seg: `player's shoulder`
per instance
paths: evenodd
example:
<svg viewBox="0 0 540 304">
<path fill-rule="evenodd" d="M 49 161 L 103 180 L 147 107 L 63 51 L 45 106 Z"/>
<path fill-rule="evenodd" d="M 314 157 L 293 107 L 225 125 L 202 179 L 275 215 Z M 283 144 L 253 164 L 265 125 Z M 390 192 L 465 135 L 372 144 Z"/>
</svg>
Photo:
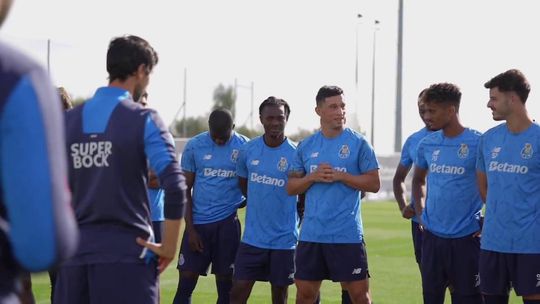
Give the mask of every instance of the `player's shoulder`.
<svg viewBox="0 0 540 304">
<path fill-rule="evenodd" d="M 44 70 L 37 62 L 21 52 L 2 42 L 0 42 L 0 74 L 3 82 L 10 78 L 14 78 L 19 79 L 23 76 L 32 73 L 33 71 L 37 71 L 42 72 L 45 76 Z"/>
<path fill-rule="evenodd" d="M 264 141 L 262 136 L 258 136 L 246 142 L 242 145 L 241 150 L 245 150 L 246 151 L 251 150 L 255 148 L 257 148 L 264 144 Z"/>
<path fill-rule="evenodd" d="M 245 143 L 250 141 L 249 137 L 246 136 L 242 134 L 237 132 L 233 132 L 232 136 L 232 140 L 238 143 Z"/>
<path fill-rule="evenodd" d="M 466 130 L 467 130 L 469 136 L 475 138 L 481 137 L 482 136 L 482 132 L 479 131 L 471 128 L 467 128 Z"/>
<path fill-rule="evenodd" d="M 419 147 L 423 145 L 435 145 L 439 144 L 443 141 L 444 137 L 442 130 L 437 130 L 439 131 L 435 131 L 428 134 L 421 139 L 419 143 Z"/>
<path fill-rule="evenodd" d="M 500 124 L 487 130 L 483 135 L 483 137 L 500 136 L 500 135 L 508 132 L 506 122 L 504 122 Z"/>
<path fill-rule="evenodd" d="M 305 148 L 310 146 L 322 136 L 320 130 L 319 130 L 314 133 L 300 140 L 297 146 L 298 149 L 305 149 Z"/>
<path fill-rule="evenodd" d="M 194 136 L 191 139 L 190 138 L 186 144 L 186 149 L 191 148 L 191 149 L 202 148 L 209 145 L 211 139 L 208 131 L 204 131 Z"/>
<path fill-rule="evenodd" d="M 284 147 L 286 148 L 290 148 L 296 150 L 298 144 L 290 139 L 288 138 L 287 137 L 283 144 Z"/>
</svg>

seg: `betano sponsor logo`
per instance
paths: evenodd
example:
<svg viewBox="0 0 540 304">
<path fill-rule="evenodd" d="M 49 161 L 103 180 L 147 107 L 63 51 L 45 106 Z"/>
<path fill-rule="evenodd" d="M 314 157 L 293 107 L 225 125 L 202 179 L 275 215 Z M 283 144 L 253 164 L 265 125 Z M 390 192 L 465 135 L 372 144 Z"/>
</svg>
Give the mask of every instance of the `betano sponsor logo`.
<svg viewBox="0 0 540 304">
<path fill-rule="evenodd" d="M 433 164 L 433 162 L 430 166 L 430 172 L 436 173 L 447 174 L 451 174 L 462 175 L 466 172 L 464 167 L 445 165 L 441 165 Z"/>
<path fill-rule="evenodd" d="M 333 167 L 334 170 L 341 172 L 347 172 L 347 169 L 344 167 Z M 310 173 L 312 173 L 316 171 L 318 167 L 318 165 L 311 165 L 310 168 Z"/>
<path fill-rule="evenodd" d="M 490 161 L 488 171 L 493 171 L 507 173 L 511 173 L 524 174 L 528 173 L 528 167 L 523 165 L 519 165 L 506 163 L 506 162 L 502 163 L 495 161 Z"/>
<path fill-rule="evenodd" d="M 204 168 L 204 169 L 203 173 L 205 177 L 216 177 L 231 178 L 236 176 L 236 172 L 234 170 L 216 169 L 208 168 Z"/>
<path fill-rule="evenodd" d="M 280 187 L 284 187 L 286 182 L 284 179 L 275 178 L 265 175 L 260 175 L 256 173 L 252 172 L 250 176 L 250 181 L 253 182 L 268 185 Z"/>
</svg>

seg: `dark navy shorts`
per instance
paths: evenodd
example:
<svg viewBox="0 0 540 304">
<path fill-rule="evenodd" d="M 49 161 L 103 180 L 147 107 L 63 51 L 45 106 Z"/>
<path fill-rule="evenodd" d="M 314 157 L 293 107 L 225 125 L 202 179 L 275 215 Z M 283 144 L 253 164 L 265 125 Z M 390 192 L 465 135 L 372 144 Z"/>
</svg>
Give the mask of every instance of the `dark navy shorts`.
<svg viewBox="0 0 540 304">
<path fill-rule="evenodd" d="M 424 294 L 445 292 L 444 291 L 448 286 L 451 292 L 460 295 L 474 295 L 480 293 L 479 262 L 480 239 L 471 235 L 459 238 L 445 238 L 439 237 L 424 229 L 422 248 L 422 258 L 421 262 L 422 282 L 423 290 Z"/>
<path fill-rule="evenodd" d="M 518 296 L 526 296 L 540 294 L 540 254 L 529 254 L 503 253 L 485 250 L 481 250 L 480 255 L 480 267 L 481 289 L 482 293 L 493 295 L 505 295 L 509 293 L 512 286 Z"/>
<path fill-rule="evenodd" d="M 319 281 L 329 279 L 335 282 L 346 282 L 363 280 L 369 278 L 367 256 L 364 243 L 320 243 L 299 241 L 296 251 L 296 268 L 295 279 L 311 281 Z"/>
<path fill-rule="evenodd" d="M 72 266 L 61 266 L 58 270 L 54 297 L 55 303 L 64 304 L 79 303 L 77 304 L 138 303 L 159 303 L 159 292 L 157 263 L 154 261 L 149 264 L 141 263 L 109 263 Z"/>
<path fill-rule="evenodd" d="M 417 222 L 413 221 L 411 221 L 411 228 L 413 244 L 416 261 L 420 266 L 422 254 L 422 246 L 423 232 L 420 228 L 420 226 Z"/>
<path fill-rule="evenodd" d="M 204 249 L 202 253 L 191 250 L 189 246 L 189 237 L 187 231 L 184 231 L 177 267 L 180 271 L 189 271 L 203 275 L 207 275 L 210 264 L 212 265 L 212 273 L 220 275 L 232 275 L 234 266 L 234 262 L 240 241 L 241 227 L 236 213 L 218 222 L 206 224 L 195 224 L 194 227 L 198 233 L 202 241 Z"/>
<path fill-rule="evenodd" d="M 279 286 L 287 286 L 292 284 L 295 270 L 294 261 L 295 249 L 266 249 L 257 247 L 244 243 L 240 243 L 236 259 L 233 278 L 236 280 L 257 281 L 269 281 L 272 285 Z"/>
</svg>

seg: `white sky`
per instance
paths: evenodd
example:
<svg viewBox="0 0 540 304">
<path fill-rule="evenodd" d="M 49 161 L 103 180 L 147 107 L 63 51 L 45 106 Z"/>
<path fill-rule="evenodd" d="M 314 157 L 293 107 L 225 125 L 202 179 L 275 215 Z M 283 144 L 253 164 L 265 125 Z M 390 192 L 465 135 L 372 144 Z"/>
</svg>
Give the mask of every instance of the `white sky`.
<svg viewBox="0 0 540 304">
<path fill-rule="evenodd" d="M 182 1 L 104 0 L 83 1 L 63 0 L 16 0 L 9 16 L 0 33 L 1 39 L 19 47 L 45 65 L 47 39 L 51 39 L 51 75 L 56 85 L 64 86 L 75 97 L 90 97 L 98 86 L 107 85 L 105 59 L 108 42 L 113 37 L 125 34 L 135 34 L 147 39 L 159 53 L 160 61 L 152 76 L 149 100 L 168 124 L 183 101 L 183 69 L 187 67 L 187 116 L 197 116 L 207 113 L 212 105 L 212 92 L 218 84 L 233 85 L 236 78 L 243 87 L 254 83 L 255 112 L 262 100 L 271 95 L 285 98 L 293 109 L 286 132 L 293 133 L 299 128 L 312 129 L 318 127 L 318 118 L 314 112 L 314 95 L 323 84 L 335 84 L 344 88 L 350 115 L 358 108 L 358 119 L 363 130 L 370 135 L 371 87 L 371 73 L 374 19 L 381 21 L 377 34 L 375 106 L 375 149 L 378 154 L 390 154 L 393 148 L 394 132 L 397 32 L 397 0 L 271 0 L 186 0 Z M 404 27 L 403 114 L 403 139 L 422 126 L 416 110 L 416 96 L 421 89 L 435 82 L 454 82 L 462 88 L 461 118 L 464 125 L 483 131 L 495 125 L 487 108 L 488 92 L 482 84 L 499 73 L 511 68 L 522 69 L 533 87 L 527 106 L 534 119 L 540 117 L 537 89 L 540 85 L 538 30 L 540 26 L 535 0 L 446 0 L 405 0 Z M 249 121 L 250 90 L 241 88 L 238 93 L 237 126 Z M 356 32 L 359 40 L 359 84 L 356 90 L 354 72 L 355 62 Z M 360 19 L 355 16 L 359 13 L 365 16 Z M 257 114 L 254 122 L 259 126 Z"/>
</svg>

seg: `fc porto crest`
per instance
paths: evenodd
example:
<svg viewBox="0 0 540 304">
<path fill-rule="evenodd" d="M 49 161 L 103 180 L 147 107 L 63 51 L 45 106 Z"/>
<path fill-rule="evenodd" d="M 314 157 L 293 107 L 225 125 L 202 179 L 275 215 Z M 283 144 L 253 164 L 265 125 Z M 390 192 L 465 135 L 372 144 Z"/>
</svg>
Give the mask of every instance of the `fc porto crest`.
<svg viewBox="0 0 540 304">
<path fill-rule="evenodd" d="M 440 149 L 437 149 L 433 151 L 432 154 L 432 161 L 437 161 L 440 153 Z"/>
<path fill-rule="evenodd" d="M 499 154 L 501 150 L 501 147 L 494 147 L 491 152 L 491 158 L 493 159 L 497 158 L 497 157 Z"/>
<path fill-rule="evenodd" d="M 460 147 L 457 153 L 459 158 L 464 159 L 469 155 L 469 149 L 467 144 L 461 143 Z"/>
<path fill-rule="evenodd" d="M 522 150 L 521 151 L 521 157 L 524 159 L 529 159 L 532 157 L 533 153 L 533 149 L 531 144 L 526 142 Z"/>
<path fill-rule="evenodd" d="M 339 157 L 343 159 L 346 158 L 348 158 L 350 155 L 350 150 L 348 146 L 349 145 L 342 145 L 339 151 Z"/>
<path fill-rule="evenodd" d="M 286 158 L 285 157 L 281 157 L 277 165 L 277 169 L 282 172 L 284 172 L 286 171 L 288 167 L 288 163 Z"/>
<path fill-rule="evenodd" d="M 236 163 L 239 153 L 239 150 L 235 149 L 233 149 L 231 154 L 231 158 L 230 158 L 232 162 Z"/>
</svg>

